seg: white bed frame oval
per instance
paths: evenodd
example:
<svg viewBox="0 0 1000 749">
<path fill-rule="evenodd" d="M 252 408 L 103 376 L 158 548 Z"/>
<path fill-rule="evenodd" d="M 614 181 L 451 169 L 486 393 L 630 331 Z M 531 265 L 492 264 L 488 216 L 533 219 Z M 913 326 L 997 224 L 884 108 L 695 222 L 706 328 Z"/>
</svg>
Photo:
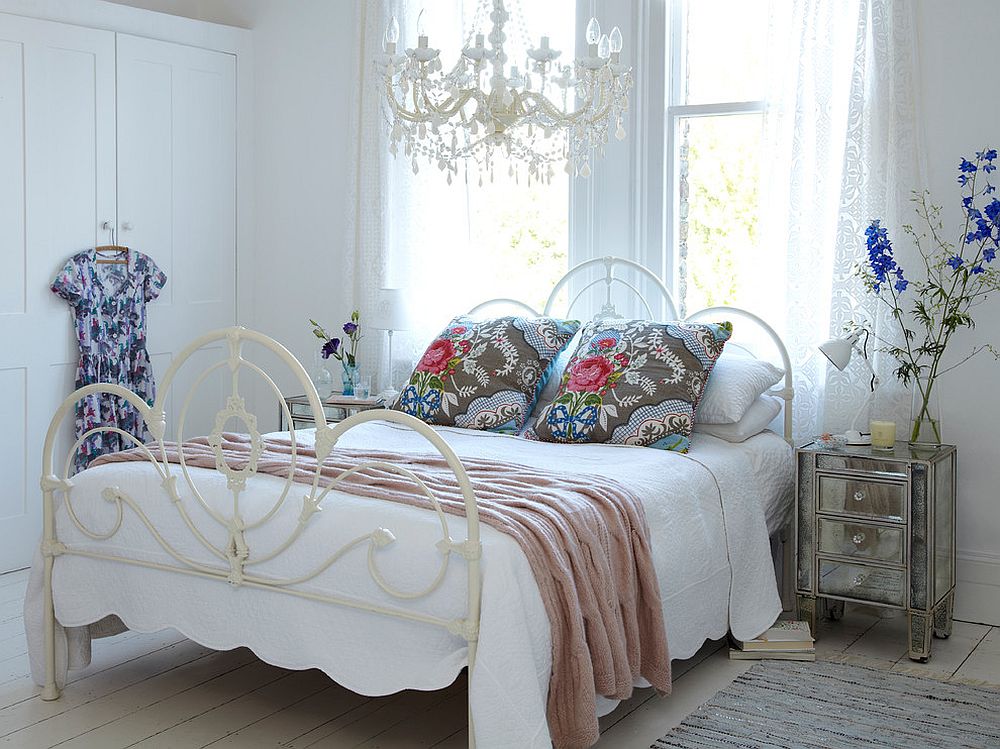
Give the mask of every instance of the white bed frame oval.
<svg viewBox="0 0 1000 749">
<path fill-rule="evenodd" d="M 210 332 L 192 341 L 173 361 L 162 381 L 153 406 L 119 384 L 94 384 L 80 388 L 67 397 L 52 418 L 44 443 L 41 482 L 43 494 L 43 572 L 45 683 L 40 696 L 45 700 L 57 699 L 55 620 L 52 586 L 53 568 L 59 556 L 75 555 L 219 580 L 233 586 L 247 586 L 442 627 L 467 641 L 470 684 L 475 663 L 479 630 L 481 580 L 480 575 L 481 543 L 478 511 L 473 488 L 460 459 L 441 435 L 423 421 L 399 412 L 382 410 L 361 412 L 335 425 L 326 425 L 321 399 L 302 364 L 281 344 L 258 332 L 237 327 Z M 294 423 L 273 377 L 244 356 L 243 344 L 256 343 L 279 358 L 306 394 L 316 421 L 316 454 L 320 462 L 327 457 L 343 434 L 366 421 L 383 420 L 406 426 L 424 437 L 446 460 L 464 497 L 467 537 L 457 541 L 450 536 L 444 513 L 430 489 L 406 467 L 381 462 L 363 463 L 322 484 L 318 468 L 302 504 L 298 525 L 279 546 L 251 554 L 245 532 L 269 521 L 290 497 L 291 473 L 270 511 L 248 525 L 241 512 L 239 497 L 254 474 L 262 443 L 255 416 L 248 412 L 240 388 L 241 374 L 247 370 L 262 378 L 281 403 L 286 423 Z M 291 578 L 272 578 L 258 569 L 291 547 L 332 490 L 367 465 L 390 470 L 412 480 L 437 515 L 443 533 L 435 545 L 442 556 L 440 570 L 424 589 L 407 591 L 395 589 L 378 570 L 378 551 L 396 540 L 392 529 L 379 526 L 345 544 L 318 567 Z M 105 487 L 101 495 L 115 507 L 116 519 L 110 530 L 96 532 L 81 521 L 73 507 L 72 457 L 85 438 L 99 431 L 115 432 L 142 451 L 159 475 L 165 498 L 170 500 L 194 538 L 218 563 L 206 564 L 181 553 L 158 532 L 138 502 L 116 486 Z M 197 389 L 212 372 L 229 370 L 229 395 L 217 413 L 209 442 L 234 498 L 231 513 L 221 512 L 207 504 L 184 460 L 176 467 L 168 462 L 164 442 L 167 423 L 165 401 L 182 366 L 205 347 L 225 341 L 225 357 L 204 369 L 185 394 L 177 425 L 177 441 L 183 441 L 186 417 Z M 76 440 L 56 474 L 54 453 L 58 431 L 78 400 L 95 392 L 119 396 L 132 404 L 148 426 L 154 442 L 144 445 L 120 428 L 94 428 Z M 605 285 L 605 297 L 596 318 L 620 318 L 611 296 L 618 286 L 636 296 L 650 317 L 657 317 L 638 287 L 614 272 L 623 268 L 638 274 L 660 292 L 668 319 L 677 317 L 673 297 L 660 278 L 640 264 L 623 258 L 607 257 L 578 264 L 556 283 L 543 312 L 550 313 L 561 291 L 593 267 L 604 267 L 604 277 L 581 284 L 569 304 L 571 311 L 589 290 Z M 70 520 L 82 534 L 95 541 L 109 540 L 120 530 L 126 508 L 136 515 L 176 564 L 163 564 L 72 547 L 56 538 L 55 495 L 61 493 Z M 367 549 L 369 574 L 381 589 L 401 603 L 397 606 L 376 605 L 367 601 L 312 593 L 294 587 L 323 573 L 346 554 L 361 548 Z M 429 595 L 440 586 L 452 554 L 462 557 L 469 568 L 465 617 L 449 620 L 408 609 L 402 604 Z M 792 370 L 785 346 L 771 327 L 752 313 L 731 307 L 713 307 L 688 316 L 687 321 L 736 316 L 756 325 L 773 341 L 786 371 L 784 388 L 774 392 L 785 401 L 785 438 L 791 440 Z M 250 459 L 247 468 L 235 471 L 223 458 L 221 439 L 226 422 L 233 419 L 242 423 L 250 437 Z M 227 532 L 228 543 L 223 547 L 211 543 L 189 514 L 177 490 L 178 477 L 185 481 L 195 501 Z M 515 299 L 494 299 L 477 306 L 473 313 L 504 303 L 537 316 L 535 309 Z M 469 715 L 469 745 L 476 746 L 470 702 Z M 295 429 L 291 427 L 292 467 L 297 459 Z"/>
</svg>

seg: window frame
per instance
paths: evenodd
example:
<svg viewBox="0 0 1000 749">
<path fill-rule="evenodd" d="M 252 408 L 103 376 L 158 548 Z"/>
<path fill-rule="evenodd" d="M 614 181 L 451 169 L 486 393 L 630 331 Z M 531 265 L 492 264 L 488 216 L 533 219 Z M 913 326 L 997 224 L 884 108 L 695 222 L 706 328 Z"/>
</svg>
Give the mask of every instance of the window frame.
<svg viewBox="0 0 1000 749">
<path fill-rule="evenodd" d="M 682 119 L 698 117 L 755 114 L 765 115 L 766 100 L 725 101 L 697 104 L 686 104 L 682 102 L 686 72 L 686 6 L 692 0 L 669 0 L 666 59 L 666 106 L 664 114 L 664 245 L 664 265 L 668 272 L 668 286 L 674 295 L 680 317 L 686 316 L 685 284 L 686 251 L 682 252 L 680 238 L 681 218 L 680 193 L 680 147 L 679 126 Z"/>
</svg>

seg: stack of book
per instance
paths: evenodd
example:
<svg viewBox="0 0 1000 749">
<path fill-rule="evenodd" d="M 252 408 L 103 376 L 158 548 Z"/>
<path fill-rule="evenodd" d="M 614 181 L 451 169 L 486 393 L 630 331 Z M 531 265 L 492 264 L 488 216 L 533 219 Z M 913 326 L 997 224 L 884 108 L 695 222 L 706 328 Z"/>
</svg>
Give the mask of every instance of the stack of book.
<svg viewBox="0 0 1000 749">
<path fill-rule="evenodd" d="M 808 661 L 815 661 L 815 649 L 809 626 L 805 621 L 777 621 L 772 627 L 754 639 L 742 642 L 735 640 L 735 647 L 730 648 L 730 658 L 738 660 L 751 659 L 770 659 Z"/>
</svg>

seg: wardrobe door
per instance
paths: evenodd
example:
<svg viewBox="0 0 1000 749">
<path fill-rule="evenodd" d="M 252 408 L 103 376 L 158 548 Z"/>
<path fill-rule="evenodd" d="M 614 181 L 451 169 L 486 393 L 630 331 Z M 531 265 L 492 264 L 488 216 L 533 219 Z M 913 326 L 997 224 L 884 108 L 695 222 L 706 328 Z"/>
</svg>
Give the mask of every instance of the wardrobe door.
<svg viewBox="0 0 1000 749">
<path fill-rule="evenodd" d="M 0 572 L 29 565 L 41 535 L 41 495 L 39 487 L 42 445 L 50 420 L 64 397 L 73 390 L 78 353 L 68 304 L 49 290 L 49 285 L 68 257 L 105 239 L 100 223 L 115 219 L 115 60 L 114 33 L 0 14 L 0 343 Z M 57 443 L 63 456 L 72 443 L 73 421 L 71 413 Z M 61 475 L 63 467 L 60 459 L 55 469 Z"/>
<path fill-rule="evenodd" d="M 122 241 L 150 256 L 169 277 L 159 299 L 149 305 L 148 346 L 159 385 L 170 362 L 184 346 L 203 333 L 236 323 L 236 61 L 235 56 L 177 44 L 119 34 L 117 38 L 118 124 L 118 218 Z M 221 376 L 211 376 L 192 396 L 184 427 L 184 437 L 209 433 L 216 413 L 225 404 Z M 203 367 L 224 353 L 220 348 L 197 355 L 182 371 L 169 392 L 167 402 L 168 436 L 176 436 L 175 428 L 188 390 Z"/>
</svg>

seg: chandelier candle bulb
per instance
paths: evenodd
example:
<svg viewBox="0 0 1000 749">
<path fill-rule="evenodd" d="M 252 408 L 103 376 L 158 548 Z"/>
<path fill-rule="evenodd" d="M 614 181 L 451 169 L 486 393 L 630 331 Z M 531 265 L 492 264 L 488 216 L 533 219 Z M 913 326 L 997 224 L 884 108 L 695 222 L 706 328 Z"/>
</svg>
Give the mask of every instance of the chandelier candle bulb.
<svg viewBox="0 0 1000 749">
<path fill-rule="evenodd" d="M 607 35 L 602 35 L 598 45 L 598 57 L 604 60 L 610 59 L 611 51 L 609 38 Z"/>
<path fill-rule="evenodd" d="M 870 423 L 870 428 L 872 447 L 878 450 L 890 450 L 894 449 L 896 438 L 896 426 L 895 422 L 889 421 L 872 420 Z"/>
<path fill-rule="evenodd" d="M 619 26 L 614 26 L 609 37 L 610 49 L 613 54 L 616 54 L 621 52 L 623 44 L 623 38 Z"/>
<path fill-rule="evenodd" d="M 595 45 L 598 43 L 601 35 L 601 30 L 600 25 L 596 17 L 592 17 L 588 23 L 586 31 L 586 39 L 588 44 Z"/>
</svg>

